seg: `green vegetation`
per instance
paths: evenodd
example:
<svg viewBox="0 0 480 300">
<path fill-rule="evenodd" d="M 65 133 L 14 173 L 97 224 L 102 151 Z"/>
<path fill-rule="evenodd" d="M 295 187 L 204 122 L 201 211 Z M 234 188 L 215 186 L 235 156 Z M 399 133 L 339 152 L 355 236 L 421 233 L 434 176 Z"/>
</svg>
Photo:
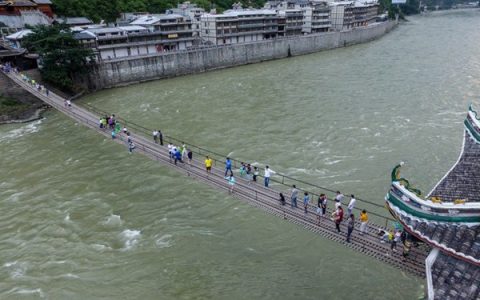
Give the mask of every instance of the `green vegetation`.
<svg viewBox="0 0 480 300">
<path fill-rule="evenodd" d="M 73 38 L 73 34 L 67 26 L 60 24 L 56 24 L 52 26 L 46 26 L 42 25 L 33 28 L 33 34 L 28 35 L 22 43 L 30 52 L 40 55 L 42 79 L 50 82 L 63 89 L 69 90 L 73 90 L 73 80 L 74 76 L 78 76 L 87 71 L 89 64 L 95 62 L 92 49 L 82 47 L 77 40 Z"/>
<path fill-rule="evenodd" d="M 52 0 L 55 12 L 61 16 L 86 16 L 96 23 L 103 19 L 107 22 L 114 22 L 121 12 L 139 12 L 162 13 L 171 8 L 175 8 L 178 4 L 184 1 L 172 0 Z M 200 7 L 209 10 L 216 7 L 218 12 L 226 9 L 230 9 L 233 3 L 240 2 L 237 0 L 191 0 L 190 3 L 195 3 Z M 265 0 L 239 0 L 245 7 L 260 7 L 264 5 Z"/>
<path fill-rule="evenodd" d="M 15 100 L 10 98 L 4 97 L 0 94 L 0 116 L 12 116 L 20 114 L 29 109 L 30 107 L 29 105 L 18 102 Z"/>
</svg>

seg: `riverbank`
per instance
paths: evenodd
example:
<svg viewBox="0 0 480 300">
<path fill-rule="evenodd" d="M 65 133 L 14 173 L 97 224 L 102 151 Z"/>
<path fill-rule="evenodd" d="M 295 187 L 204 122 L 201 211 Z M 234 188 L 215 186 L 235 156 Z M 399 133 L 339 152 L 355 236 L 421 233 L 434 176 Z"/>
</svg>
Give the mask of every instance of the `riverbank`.
<svg viewBox="0 0 480 300">
<path fill-rule="evenodd" d="M 29 122 L 40 119 L 42 117 L 42 113 L 49 107 L 32 95 L 30 93 L 26 92 L 15 84 L 3 74 L 0 74 L 0 124 L 19 123 Z"/>
<path fill-rule="evenodd" d="M 332 32 L 302 36 L 295 36 L 279 39 L 266 40 L 259 42 L 245 43 L 179 52 L 157 54 L 139 57 L 129 57 L 107 61 L 97 64 L 85 78 L 79 80 L 79 84 L 91 91 L 128 85 L 148 81 L 210 71 L 220 69 L 307 54 L 368 42 L 381 37 L 392 30 L 398 23 L 393 21 L 380 22 L 365 27 L 339 32 Z"/>
</svg>

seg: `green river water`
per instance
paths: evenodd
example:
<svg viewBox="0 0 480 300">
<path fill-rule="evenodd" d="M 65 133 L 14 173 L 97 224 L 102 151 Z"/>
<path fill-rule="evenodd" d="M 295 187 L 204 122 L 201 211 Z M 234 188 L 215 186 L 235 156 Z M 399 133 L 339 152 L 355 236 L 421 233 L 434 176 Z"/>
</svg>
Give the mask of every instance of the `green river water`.
<svg viewBox="0 0 480 300">
<path fill-rule="evenodd" d="M 309 232 L 298 226 L 263 212 L 139 155 L 129 155 L 126 147 L 115 144 L 57 112 L 49 111 L 43 120 L 21 125 L 0 126 L 0 240 L 0 299 L 417 299 L 423 295 L 424 281 Z M 461 146 L 463 122 L 470 101 L 480 107 L 480 10 L 435 13 L 412 19 L 381 39 L 366 44 L 304 56 L 102 91 L 80 100 L 150 128 L 154 127 L 188 142 L 247 161 L 270 165 L 273 170 L 382 204 L 392 167 L 401 160 L 407 162 L 403 175 L 427 193 L 456 160 Z"/>
</svg>

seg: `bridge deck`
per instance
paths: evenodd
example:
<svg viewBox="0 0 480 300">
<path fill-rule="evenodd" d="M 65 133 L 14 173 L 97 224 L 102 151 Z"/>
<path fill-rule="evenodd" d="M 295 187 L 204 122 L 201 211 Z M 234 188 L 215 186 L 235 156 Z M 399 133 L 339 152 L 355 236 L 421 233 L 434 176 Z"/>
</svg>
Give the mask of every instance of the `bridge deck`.
<svg viewBox="0 0 480 300">
<path fill-rule="evenodd" d="M 318 224 L 314 206 L 310 206 L 308 215 L 304 213 L 302 204 L 297 208 L 291 208 L 288 202 L 285 206 L 280 205 L 278 198 L 279 190 L 267 188 L 260 184 L 254 183 L 237 176 L 234 192 L 232 196 L 262 209 L 267 212 L 299 225 L 322 236 L 338 242 L 347 247 L 375 258 L 397 268 L 420 277 L 425 277 L 425 259 L 428 254 L 428 249 L 422 248 L 412 248 L 407 259 L 403 259 L 401 252 L 401 243 L 398 247 L 400 252 L 392 253 L 390 249 L 390 245 L 381 243 L 377 235 L 378 229 L 386 229 L 369 221 L 368 233 L 362 236 L 357 233 L 360 224 L 356 221 L 356 227 L 352 235 L 351 243 L 345 243 L 345 234 L 347 230 L 345 222 L 341 225 L 342 233 L 337 233 L 334 222 L 328 217 L 322 217 Z M 136 132 L 131 131 L 131 137 L 136 146 L 135 151 L 153 159 L 186 175 L 203 182 L 219 190 L 228 191 L 229 185 L 224 176 L 224 169 L 214 166 L 211 174 L 207 176 L 203 163 L 203 157 L 193 160 L 192 164 L 180 163 L 176 166 L 170 161 L 167 148 L 154 143 L 151 138 Z M 48 96 L 44 93 L 38 91 L 28 83 L 24 82 L 19 75 L 12 73 L 5 74 L 23 88 L 46 103 L 80 123 L 94 130 L 110 139 L 110 131 L 100 129 L 98 125 L 100 116 L 80 106 L 73 104 L 69 109 L 64 106 L 64 99 L 53 93 Z M 125 145 L 126 137 L 120 133 L 114 141 Z"/>
</svg>

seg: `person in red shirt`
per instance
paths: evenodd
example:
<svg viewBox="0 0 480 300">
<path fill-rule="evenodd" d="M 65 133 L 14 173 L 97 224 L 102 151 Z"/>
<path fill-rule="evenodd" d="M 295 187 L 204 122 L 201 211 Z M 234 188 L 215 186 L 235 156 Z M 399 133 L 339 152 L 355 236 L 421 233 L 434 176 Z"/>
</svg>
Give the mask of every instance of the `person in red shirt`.
<svg viewBox="0 0 480 300">
<path fill-rule="evenodd" d="M 340 233 L 341 232 L 340 227 L 341 222 L 343 221 L 343 217 L 344 213 L 343 208 L 340 206 L 339 205 L 333 214 L 333 219 L 335 223 L 337 231 Z"/>
</svg>

